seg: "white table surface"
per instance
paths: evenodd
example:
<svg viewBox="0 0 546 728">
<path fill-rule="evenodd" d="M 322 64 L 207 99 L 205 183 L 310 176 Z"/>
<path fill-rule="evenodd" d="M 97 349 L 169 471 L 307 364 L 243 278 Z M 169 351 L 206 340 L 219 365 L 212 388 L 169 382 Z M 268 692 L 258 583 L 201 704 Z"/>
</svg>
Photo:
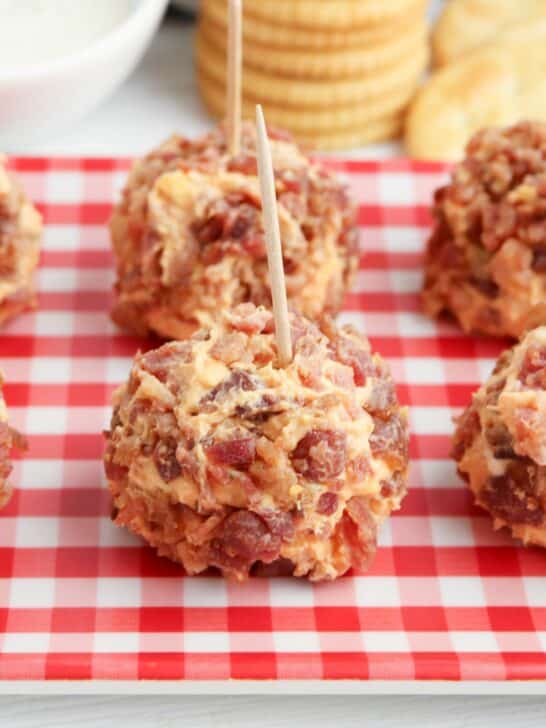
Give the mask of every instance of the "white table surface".
<svg viewBox="0 0 546 728">
<path fill-rule="evenodd" d="M 138 697 L 72 696 L 61 697 L 0 697 L 0 726 L 8 728 L 63 728 L 129 725 L 133 728 L 148 726 L 159 728 L 188 726 L 192 728 L 229 726 L 263 728 L 338 726 L 344 728 L 411 726 L 422 728 L 527 728 L 546 724 L 546 704 L 541 698 L 489 697 L 353 697 L 250 697 L 190 697 L 186 696 Z M 175 130 L 194 136 L 212 124 L 196 98 L 192 69 L 191 31 L 178 21 L 171 20 L 164 25 L 137 71 L 113 97 L 71 131 L 36 148 L 9 151 L 53 155 L 140 155 Z M 397 145 L 377 145 L 364 150 L 352 150 L 355 156 L 379 157 L 397 153 Z"/>
</svg>

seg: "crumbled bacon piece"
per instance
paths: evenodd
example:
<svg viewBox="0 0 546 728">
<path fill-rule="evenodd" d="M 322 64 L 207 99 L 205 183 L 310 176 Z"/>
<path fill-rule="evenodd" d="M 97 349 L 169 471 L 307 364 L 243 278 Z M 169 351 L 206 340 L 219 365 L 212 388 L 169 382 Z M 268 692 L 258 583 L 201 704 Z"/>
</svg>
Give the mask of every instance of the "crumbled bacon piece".
<svg viewBox="0 0 546 728">
<path fill-rule="evenodd" d="M 304 477 L 317 482 L 324 482 L 337 477 L 342 473 L 345 467 L 346 455 L 346 434 L 338 430 L 325 430 L 313 429 L 308 432 L 298 443 L 292 454 L 294 469 Z"/>
<path fill-rule="evenodd" d="M 380 482 L 380 493 L 383 498 L 390 498 L 394 497 L 399 498 L 401 493 L 405 491 L 405 484 L 400 472 L 396 472 L 389 478 Z"/>
<path fill-rule="evenodd" d="M 345 539 L 351 546 L 351 558 L 353 567 L 359 569 L 365 569 L 375 554 L 377 546 L 377 526 L 370 512 L 366 497 L 356 496 L 348 501 L 342 522 Z"/>
<path fill-rule="evenodd" d="M 236 435 L 227 440 L 215 440 L 204 445 L 204 449 L 208 457 L 213 461 L 217 463 L 232 466 L 249 467 L 255 458 L 255 436 L 250 435 Z"/>
<path fill-rule="evenodd" d="M 244 154 L 240 154 L 228 160 L 227 167 L 228 171 L 240 173 L 249 176 L 258 176 L 257 159 L 255 155 Z"/>
<path fill-rule="evenodd" d="M 338 496 L 335 492 L 327 491 L 320 495 L 317 505 L 317 512 L 323 515 L 332 515 L 337 510 L 338 504 Z"/>
<path fill-rule="evenodd" d="M 507 427 L 501 421 L 495 420 L 491 420 L 485 430 L 484 435 L 486 440 L 491 448 L 494 457 L 500 459 L 514 458 L 516 455 L 514 451 L 514 441 Z M 477 428 L 479 431 L 479 422 Z"/>
<path fill-rule="evenodd" d="M 213 563 L 226 568 L 237 576 L 245 576 L 253 563 L 257 561 L 272 562 L 278 557 L 282 540 L 279 535 L 271 532 L 264 520 L 254 513 L 244 510 L 239 510 L 234 512 L 225 519 L 220 536 L 212 543 Z"/>
<path fill-rule="evenodd" d="M 336 355 L 339 361 L 352 368 L 354 375 L 354 381 L 357 386 L 365 386 L 368 377 L 376 375 L 376 368 L 372 356 L 369 351 L 365 349 L 347 336 L 341 335 L 336 342 Z"/>
<path fill-rule="evenodd" d="M 264 332 L 271 332 L 273 329 L 273 317 L 270 311 L 256 308 L 253 304 L 241 304 L 226 315 L 233 329 L 250 334 L 254 334 Z"/>
<path fill-rule="evenodd" d="M 503 476 L 492 477 L 482 493 L 481 497 L 493 515 L 501 518 L 512 524 L 524 524 L 538 526 L 544 522 L 544 509 L 538 490 L 538 478 L 537 467 L 528 458 L 512 462 Z"/>
<path fill-rule="evenodd" d="M 199 242 L 204 245 L 207 245 L 220 239 L 223 231 L 226 217 L 225 214 L 217 213 L 203 221 L 200 221 L 194 225 L 194 232 Z"/>
<path fill-rule="evenodd" d="M 153 460 L 162 479 L 169 483 L 181 474 L 181 468 L 176 456 L 177 447 L 177 443 L 174 438 L 170 437 L 159 441 L 156 446 L 153 456 Z"/>
<path fill-rule="evenodd" d="M 522 383 L 529 387 L 534 387 L 542 389 L 546 389 L 546 346 L 532 345 L 527 349 L 523 363 L 519 374 L 519 378 Z"/>
<path fill-rule="evenodd" d="M 476 436 L 480 431 L 480 420 L 479 415 L 475 408 L 469 406 L 457 420 L 457 426 L 452 451 L 452 457 L 458 462 L 467 450 L 472 444 Z"/>
<path fill-rule="evenodd" d="M 247 342 L 247 338 L 242 332 L 226 333 L 217 340 L 210 351 L 211 356 L 227 364 L 231 364 L 236 362 L 241 359 L 245 351 Z"/>
<path fill-rule="evenodd" d="M 151 350 L 140 356 L 138 362 L 140 367 L 154 376 L 162 382 L 166 382 L 168 374 L 174 362 L 188 362 L 191 360 L 192 348 L 191 340 L 184 342 L 172 342 L 156 349 Z"/>
<path fill-rule="evenodd" d="M 543 274 L 546 273 L 546 246 L 542 246 L 537 248 L 533 251 L 533 256 L 532 267 L 535 272 Z"/>
<path fill-rule="evenodd" d="M 381 457 L 392 466 L 396 470 L 403 467 L 407 457 L 408 446 L 407 433 L 405 426 L 397 413 L 386 420 L 375 418 L 373 431 L 370 437 L 370 444 L 371 450 L 374 456 Z"/>
<path fill-rule="evenodd" d="M 218 402 L 223 402 L 227 396 L 235 395 L 241 391 L 254 391 L 263 387 L 263 382 L 254 375 L 244 370 L 237 369 L 232 371 L 226 379 L 222 381 L 210 390 L 201 400 L 200 405 Z"/>
</svg>

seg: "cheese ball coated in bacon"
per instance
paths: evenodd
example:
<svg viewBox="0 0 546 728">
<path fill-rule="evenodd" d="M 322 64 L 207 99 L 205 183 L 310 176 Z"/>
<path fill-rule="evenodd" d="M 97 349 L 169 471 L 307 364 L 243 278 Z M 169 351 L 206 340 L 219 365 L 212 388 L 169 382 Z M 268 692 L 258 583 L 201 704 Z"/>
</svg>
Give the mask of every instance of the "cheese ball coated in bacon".
<svg viewBox="0 0 546 728">
<path fill-rule="evenodd" d="M 223 126 L 194 142 L 175 135 L 133 167 L 119 204 L 115 208 L 110 225 L 117 268 L 116 301 L 112 316 L 118 324 L 140 334 L 154 333 L 165 339 L 184 338 L 199 328 L 214 324 L 218 311 L 245 302 L 270 305 L 270 292 L 257 170 L 255 128 L 249 122 L 243 125 L 241 154 L 230 158 Z M 338 313 L 359 259 L 355 208 L 338 178 L 305 155 L 288 135 L 270 130 L 287 289 L 292 306 L 311 318 Z"/>
<path fill-rule="evenodd" d="M 36 299 L 33 281 L 33 273 L 38 263 L 42 228 L 41 216 L 29 201 L 13 176 L 7 172 L 5 158 L 0 154 L 0 325 L 17 314 L 35 306 Z"/>
<path fill-rule="evenodd" d="M 528 332 L 518 345 L 502 354 L 491 376 L 473 397 L 472 403 L 459 420 L 455 436 L 453 453 L 461 474 L 468 482 L 478 504 L 492 515 L 496 529 L 506 525 L 514 536 L 528 543 L 546 546 L 546 326 L 541 326 Z"/>
<path fill-rule="evenodd" d="M 245 579 L 256 564 L 286 565 L 293 574 L 315 580 L 335 579 L 352 567 L 365 570 L 375 551 L 379 526 L 400 504 L 406 490 L 408 436 L 405 410 L 400 408 L 387 366 L 356 331 L 324 323 L 322 330 L 298 314 L 289 314 L 295 356 L 287 367 L 279 367 L 271 314 L 264 308 L 245 304 L 222 314 L 220 322 L 182 342 L 171 342 L 136 358 L 127 384 L 117 392 L 105 456 L 105 467 L 112 495 L 114 521 L 145 538 L 162 555 L 181 562 L 190 575 L 215 566 L 230 578 Z"/>
<path fill-rule="evenodd" d="M 546 299 L 546 123 L 523 122 L 505 130 L 487 129 L 476 134 L 468 145 L 466 158 L 454 168 L 450 183 L 436 191 L 433 212 L 435 221 L 426 256 L 423 300 L 425 311 L 434 317 L 445 311 L 453 314 L 465 331 L 493 336 L 518 338 L 525 331 L 527 316 L 532 308 Z"/>
</svg>

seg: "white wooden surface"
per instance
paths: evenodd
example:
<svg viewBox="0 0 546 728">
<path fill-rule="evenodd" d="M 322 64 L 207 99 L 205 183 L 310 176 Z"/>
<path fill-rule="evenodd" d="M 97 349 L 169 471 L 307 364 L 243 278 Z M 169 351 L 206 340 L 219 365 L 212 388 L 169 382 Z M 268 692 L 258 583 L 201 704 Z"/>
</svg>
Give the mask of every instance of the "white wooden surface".
<svg viewBox="0 0 546 728">
<path fill-rule="evenodd" d="M 166 728 L 319 728 L 327 726 L 342 728 L 390 728 L 404 726 L 424 728 L 539 728 L 546 723 L 546 704 L 542 699 L 510 698 L 347 697 L 279 698 L 249 697 L 155 697 L 127 698 L 83 696 L 58 698 L 0 698 L 0 726 L 7 728 L 99 728 L 115 726 Z"/>
<path fill-rule="evenodd" d="M 166 728 L 174 727 L 209 728 L 236 727 L 268 728 L 337 726 L 341 728 L 390 728 L 396 726 L 415 726 L 419 728 L 524 728 L 546 725 L 546 703 L 541 698 L 489 697 L 315 697 L 221 697 L 190 697 L 186 696 L 138 697 L 68 696 L 64 697 L 0 697 L 0 728 L 60 728 L 118 726 Z M 171 21 L 164 26 L 137 72 L 112 99 L 72 131 L 33 150 L 36 154 L 70 154 L 139 155 L 176 129 L 187 134 L 197 134 L 210 124 L 196 97 L 193 81 L 190 31 Z M 380 145 L 366 150 L 366 157 L 384 156 L 398 151 L 395 145 Z"/>
</svg>

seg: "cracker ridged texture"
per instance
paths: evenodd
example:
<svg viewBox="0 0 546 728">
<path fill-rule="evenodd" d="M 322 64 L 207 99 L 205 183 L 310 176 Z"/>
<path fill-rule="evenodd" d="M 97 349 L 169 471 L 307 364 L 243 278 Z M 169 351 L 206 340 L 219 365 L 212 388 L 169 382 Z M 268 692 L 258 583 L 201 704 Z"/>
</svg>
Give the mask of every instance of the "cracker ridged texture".
<svg viewBox="0 0 546 728">
<path fill-rule="evenodd" d="M 400 36 L 405 30 L 424 18 L 428 0 L 413 0 L 413 4 L 407 12 L 392 19 L 388 22 L 360 28 L 352 27 L 345 30 L 338 30 L 331 28 L 325 30 L 300 28 L 292 26 L 280 26 L 253 16 L 244 11 L 247 5 L 243 4 L 244 23 L 242 29 L 244 40 L 266 46 L 274 52 L 279 48 L 285 48 L 294 51 L 298 49 L 308 52 L 314 50 L 327 51 L 335 49 L 361 48 L 383 43 L 387 43 Z M 200 9 L 200 22 L 211 23 L 227 32 L 227 0 L 201 0 Z"/>
<path fill-rule="evenodd" d="M 310 108 L 322 108 L 326 105 L 345 105 L 355 102 L 381 98 L 405 83 L 413 83 L 416 77 L 425 69 L 428 59 L 428 47 L 423 46 L 406 59 L 402 60 L 393 67 L 382 69 L 373 74 L 351 79 L 312 81 L 279 77 L 248 68 L 243 68 L 243 93 L 245 97 L 299 109 Z M 225 55 L 210 47 L 204 40 L 201 34 L 198 34 L 196 46 L 197 68 L 205 75 L 221 84 L 225 84 L 226 76 L 226 62 Z"/>
<path fill-rule="evenodd" d="M 495 42 L 499 32 L 510 29 L 516 24 L 546 18 L 546 0 L 451 0 L 445 4 L 432 34 L 433 57 L 435 65 L 440 66 L 451 63 L 460 58 L 469 51 L 477 49 L 485 43 Z"/>
<path fill-rule="evenodd" d="M 273 52 L 265 46 L 244 40 L 243 45 L 244 65 L 259 71 L 292 78 L 313 79 L 332 79 L 355 76 L 366 73 L 372 73 L 387 66 L 392 66 L 424 47 L 427 42 L 427 23 L 423 19 L 409 26 L 401 37 L 388 42 L 364 47 L 359 49 L 353 48 L 341 50 L 319 50 L 306 52 L 299 50 L 278 49 Z M 202 20 L 198 31 L 204 44 L 227 53 L 227 39 L 224 30 Z"/>
<path fill-rule="evenodd" d="M 546 20 L 520 25 L 499 35 L 497 41 L 435 72 L 417 94 L 408 112 L 405 135 L 407 151 L 413 156 L 420 158 L 454 160 L 463 157 L 465 144 L 476 130 L 486 126 L 505 126 L 525 118 L 546 121 Z"/>
<path fill-rule="evenodd" d="M 367 124 L 344 130 L 321 133 L 311 133 L 299 135 L 298 139 L 302 144 L 318 150 L 329 151 L 354 148 L 362 145 L 381 142 L 399 138 L 403 127 L 403 118 L 401 114 L 371 121 Z"/>
<path fill-rule="evenodd" d="M 245 13 L 267 21 L 273 24 L 294 27 L 329 30 L 329 29 L 342 30 L 388 22 L 395 18 L 408 12 L 411 7 L 415 5 L 415 0 L 245 0 Z"/>
<path fill-rule="evenodd" d="M 269 123 L 291 130 L 295 135 L 338 133 L 401 113 L 407 106 L 413 95 L 418 82 L 418 75 L 411 84 L 406 82 L 383 97 L 359 104 L 351 104 L 343 106 L 326 107 L 322 109 L 310 110 L 293 109 L 269 103 L 264 103 L 265 111 Z M 225 115 L 226 101 L 225 87 L 199 72 L 198 77 L 199 91 L 207 107 L 213 115 L 221 118 Z M 243 117 L 254 118 L 256 100 L 246 99 L 243 102 Z"/>
</svg>

